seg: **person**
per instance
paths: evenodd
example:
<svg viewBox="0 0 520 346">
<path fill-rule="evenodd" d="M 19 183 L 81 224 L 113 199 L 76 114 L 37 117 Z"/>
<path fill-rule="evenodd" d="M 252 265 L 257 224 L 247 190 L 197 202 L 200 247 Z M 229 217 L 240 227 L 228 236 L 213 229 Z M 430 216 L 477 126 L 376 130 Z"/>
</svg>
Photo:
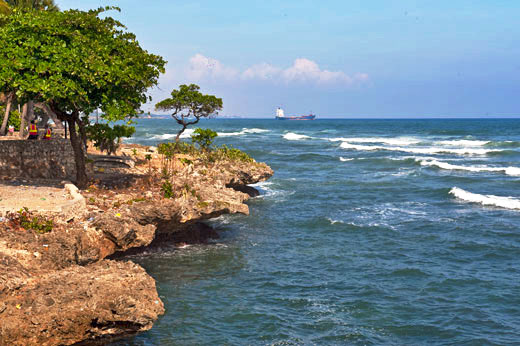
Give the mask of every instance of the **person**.
<svg viewBox="0 0 520 346">
<path fill-rule="evenodd" d="M 8 128 L 9 137 L 10 136 L 14 136 L 14 126 L 10 125 Z"/>
<path fill-rule="evenodd" d="M 37 127 L 35 123 L 35 120 L 32 120 L 30 125 L 29 128 L 29 135 L 28 139 L 29 139 L 33 140 L 38 139 L 38 131 Z"/>
<path fill-rule="evenodd" d="M 50 140 L 51 138 L 52 132 L 50 127 L 48 126 L 50 125 L 46 125 L 45 128 L 45 132 L 44 139 L 46 140 Z"/>
</svg>

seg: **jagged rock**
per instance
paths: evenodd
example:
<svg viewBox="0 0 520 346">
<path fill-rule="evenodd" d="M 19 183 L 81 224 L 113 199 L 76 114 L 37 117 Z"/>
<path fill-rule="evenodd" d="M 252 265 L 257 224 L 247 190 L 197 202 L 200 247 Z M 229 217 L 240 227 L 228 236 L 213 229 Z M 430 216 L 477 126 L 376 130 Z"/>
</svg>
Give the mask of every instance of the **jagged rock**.
<svg viewBox="0 0 520 346">
<path fill-rule="evenodd" d="M 274 173 L 267 165 L 255 162 L 225 161 L 210 163 L 194 158 L 192 164 L 178 166 L 173 182 L 174 198 L 164 198 L 159 184 L 132 189 L 132 177 L 124 176 L 125 186 L 119 190 L 95 189 L 80 192 L 84 196 L 73 196 L 81 213 L 73 208 L 66 213 L 51 232 L 43 234 L 21 229 L 11 229 L 0 222 L 0 345 L 66 345 L 143 331 L 151 328 L 153 323 L 165 309 L 157 294 L 154 280 L 139 266 L 131 262 L 119 262 L 106 259 L 159 241 L 172 242 L 202 242 L 219 236 L 214 230 L 200 221 L 230 213 L 249 214 L 249 208 L 244 202 L 255 194 L 255 190 L 247 185 L 268 179 Z M 130 173 L 134 176 L 146 176 L 149 162 L 145 162 L 144 167 L 136 165 Z M 150 152 L 133 146 L 141 151 L 137 156 Z M 152 152 L 156 160 L 159 156 Z"/>
<path fill-rule="evenodd" d="M 0 296 L 4 309 L 0 313 L 0 345 L 69 345 L 85 340 L 91 340 L 109 336 L 125 335 L 150 329 L 158 316 L 164 312 L 164 307 L 157 294 L 154 280 L 139 266 L 131 262 L 102 261 L 88 266 L 75 265 L 59 271 L 55 271 L 32 277 L 25 277 L 22 283 L 17 283 L 16 288 L 4 288 Z"/>
</svg>

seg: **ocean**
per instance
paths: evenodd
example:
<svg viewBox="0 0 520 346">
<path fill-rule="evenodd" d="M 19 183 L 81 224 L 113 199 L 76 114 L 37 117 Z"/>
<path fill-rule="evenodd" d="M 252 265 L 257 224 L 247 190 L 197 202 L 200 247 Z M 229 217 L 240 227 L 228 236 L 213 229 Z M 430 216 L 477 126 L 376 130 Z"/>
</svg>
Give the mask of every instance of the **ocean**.
<svg viewBox="0 0 520 346">
<path fill-rule="evenodd" d="M 129 258 L 143 266 L 155 281 L 167 311 L 148 332 L 112 344 L 117 345 L 492 345 L 519 344 L 520 337 L 520 119 L 478 120 L 346 120 L 284 121 L 252 119 L 215 119 L 200 122 L 199 127 L 215 129 L 219 134 L 215 143 L 231 145 L 270 165 L 276 173 L 271 179 L 256 185 L 262 194 L 249 201 L 251 215 L 225 215 L 209 222 L 220 231 L 221 238 L 207 245 L 195 245 L 182 249 L 168 248 Z M 135 136 L 127 142 L 151 145 L 174 138 L 178 127 L 173 120 L 141 119 L 138 124 Z"/>
</svg>

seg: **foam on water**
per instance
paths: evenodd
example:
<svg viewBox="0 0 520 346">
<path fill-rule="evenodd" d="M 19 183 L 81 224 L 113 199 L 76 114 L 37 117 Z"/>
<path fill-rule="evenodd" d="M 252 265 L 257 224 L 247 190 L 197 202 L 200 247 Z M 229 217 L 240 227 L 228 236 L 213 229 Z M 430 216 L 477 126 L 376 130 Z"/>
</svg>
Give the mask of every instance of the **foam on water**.
<svg viewBox="0 0 520 346">
<path fill-rule="evenodd" d="M 293 141 L 297 140 L 301 140 L 310 139 L 311 137 L 304 135 L 294 133 L 290 132 L 289 132 L 283 135 L 283 137 L 284 139 L 289 140 L 293 140 Z"/>
<path fill-rule="evenodd" d="M 349 158 L 339 157 L 339 159 L 341 162 L 345 162 L 354 160 L 354 158 Z"/>
<path fill-rule="evenodd" d="M 243 128 L 242 131 L 232 132 L 218 132 L 218 136 L 224 137 L 231 136 L 238 136 L 248 134 L 263 133 L 268 132 L 270 131 L 266 129 L 254 128 L 249 129 L 247 128 Z"/>
<path fill-rule="evenodd" d="M 504 150 L 496 149 L 487 149 L 465 148 L 451 148 L 429 147 L 412 147 L 414 148 L 393 146 L 391 147 L 374 145 L 376 146 L 359 145 L 351 144 L 347 142 L 344 142 L 339 146 L 344 149 L 349 149 L 361 151 L 376 151 L 381 150 L 394 151 L 398 151 L 414 153 L 419 154 L 435 154 L 450 153 L 460 155 L 485 155 L 489 153 L 496 152 L 500 152 Z"/>
<path fill-rule="evenodd" d="M 453 187 L 449 193 L 458 198 L 465 201 L 482 204 L 482 205 L 495 206 L 503 208 L 519 210 L 520 208 L 520 199 L 515 198 L 511 197 L 505 197 L 490 195 L 483 195 L 469 192 L 464 190 L 457 187 Z"/>
<path fill-rule="evenodd" d="M 443 140 L 445 141 L 440 141 L 436 142 L 437 144 L 449 146 L 474 147 L 483 146 L 489 143 L 490 143 L 490 141 L 476 140 Z"/>
<path fill-rule="evenodd" d="M 399 137 L 395 138 L 377 137 L 362 137 L 364 138 L 352 137 L 348 138 L 342 137 L 337 138 L 331 138 L 327 140 L 334 142 L 339 141 L 345 142 L 360 143 L 382 143 L 392 145 L 409 145 L 416 144 L 421 142 L 421 140 L 411 137 Z"/>
<path fill-rule="evenodd" d="M 520 176 L 520 167 L 500 167 L 478 166 L 469 166 L 455 165 L 445 162 L 439 161 L 435 159 L 426 159 L 416 158 L 415 160 L 423 166 L 434 166 L 442 169 L 451 170 L 461 170 L 475 172 L 503 172 L 508 175 L 515 176 Z"/>
<path fill-rule="evenodd" d="M 152 136 L 150 139 L 155 140 L 167 140 L 174 139 L 177 135 L 177 133 L 172 134 L 168 133 L 165 134 L 157 135 Z M 192 134 L 193 134 L 195 129 L 187 129 L 181 134 L 180 138 L 190 138 Z"/>
</svg>

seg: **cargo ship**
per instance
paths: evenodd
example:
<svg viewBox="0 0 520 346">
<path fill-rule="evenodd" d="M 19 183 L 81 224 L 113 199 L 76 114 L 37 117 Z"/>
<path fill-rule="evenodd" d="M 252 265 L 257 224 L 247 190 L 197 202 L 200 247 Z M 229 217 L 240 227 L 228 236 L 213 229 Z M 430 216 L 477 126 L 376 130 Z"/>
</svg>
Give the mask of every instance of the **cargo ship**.
<svg viewBox="0 0 520 346">
<path fill-rule="evenodd" d="M 313 114 L 298 116 L 285 116 L 284 113 L 283 109 L 279 108 L 278 108 L 276 112 L 276 116 L 275 119 L 280 120 L 313 120 L 317 117 Z"/>
</svg>

